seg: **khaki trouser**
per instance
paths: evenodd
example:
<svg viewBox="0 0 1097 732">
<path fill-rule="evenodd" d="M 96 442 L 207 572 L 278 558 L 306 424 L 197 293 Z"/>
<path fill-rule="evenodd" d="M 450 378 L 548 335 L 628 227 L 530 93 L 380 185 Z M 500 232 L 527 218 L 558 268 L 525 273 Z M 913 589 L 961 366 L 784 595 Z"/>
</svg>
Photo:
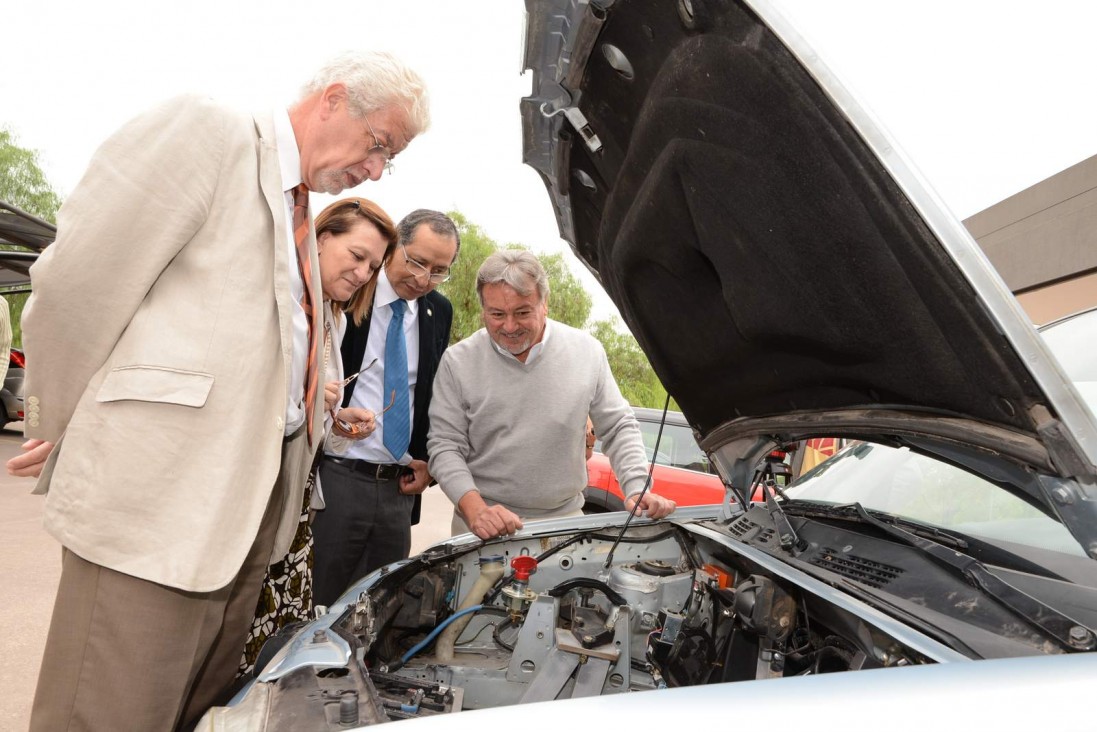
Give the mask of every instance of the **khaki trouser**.
<svg viewBox="0 0 1097 732">
<path fill-rule="evenodd" d="M 165 731 L 191 726 L 210 706 L 226 702 L 254 614 L 261 584 L 266 572 L 283 503 L 281 478 L 276 484 L 251 550 L 235 579 L 225 587 L 209 593 L 188 592 L 146 581 L 89 562 L 63 548 L 62 573 L 32 709 L 30 731 L 120 730 Z"/>
</svg>

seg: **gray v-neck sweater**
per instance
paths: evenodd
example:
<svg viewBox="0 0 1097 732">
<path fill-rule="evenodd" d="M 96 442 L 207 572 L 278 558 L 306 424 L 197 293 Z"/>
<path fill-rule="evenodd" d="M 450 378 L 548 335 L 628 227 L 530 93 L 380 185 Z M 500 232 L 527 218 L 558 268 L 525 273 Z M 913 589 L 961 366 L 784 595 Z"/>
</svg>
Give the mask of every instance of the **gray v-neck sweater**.
<svg viewBox="0 0 1097 732">
<path fill-rule="evenodd" d="M 582 492 L 587 484 L 584 434 L 588 412 L 626 496 L 641 491 L 648 472 L 640 430 L 630 406 L 623 397 L 611 373 L 603 347 L 592 335 L 555 321 L 549 321 L 550 332 L 539 355 L 527 364 L 496 351 L 485 328 L 445 350 L 433 387 L 428 445 L 430 471 L 455 506 L 466 492 L 477 489 L 488 504 L 502 504 L 523 518 L 539 518 L 578 511 L 583 504 Z"/>
</svg>

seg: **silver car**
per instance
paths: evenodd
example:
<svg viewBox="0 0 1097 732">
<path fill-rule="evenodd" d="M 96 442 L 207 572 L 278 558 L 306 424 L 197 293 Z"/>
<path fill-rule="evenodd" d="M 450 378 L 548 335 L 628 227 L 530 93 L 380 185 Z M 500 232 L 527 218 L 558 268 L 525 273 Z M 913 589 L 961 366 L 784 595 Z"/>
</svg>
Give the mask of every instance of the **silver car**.
<svg viewBox="0 0 1097 732">
<path fill-rule="evenodd" d="M 1084 730 L 1095 726 L 1083 702 L 1097 683 L 1097 399 L 1097 312 L 1088 312 L 1037 332 L 962 226 L 942 207 L 885 134 L 766 1 L 528 0 L 526 64 L 533 72 L 533 94 L 521 103 L 526 161 L 543 177 L 564 238 L 600 278 L 728 488 L 723 506 L 683 508 L 660 523 L 613 514 L 533 523 L 511 538 L 483 542 L 465 534 L 365 577 L 316 620 L 290 634 L 229 706 L 210 710 L 200 729 L 352 729 L 401 718 L 441 729 L 458 712 L 480 728 L 682 728 L 686 725 L 838 730 L 901 729 Z M 755 469 L 773 447 L 824 435 L 852 445 L 787 488 Z M 761 485 L 765 502 L 746 500 Z"/>
</svg>

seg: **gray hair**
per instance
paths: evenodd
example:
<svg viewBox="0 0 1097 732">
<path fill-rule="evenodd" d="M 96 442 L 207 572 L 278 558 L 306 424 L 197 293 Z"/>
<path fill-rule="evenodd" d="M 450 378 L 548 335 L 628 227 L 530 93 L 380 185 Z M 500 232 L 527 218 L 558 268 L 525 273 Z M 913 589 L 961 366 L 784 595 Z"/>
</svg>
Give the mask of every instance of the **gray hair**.
<svg viewBox="0 0 1097 732">
<path fill-rule="evenodd" d="M 405 246 L 410 243 L 417 228 L 424 224 L 428 225 L 431 231 L 439 235 L 453 238 L 456 243 L 456 247 L 453 259 L 455 262 L 460 250 L 460 237 L 456 224 L 445 214 L 437 211 L 426 209 L 417 209 L 406 215 L 396 226 L 399 245 Z"/>
<path fill-rule="evenodd" d="M 423 79 L 388 52 L 359 50 L 343 53 L 326 63 L 303 88 L 302 97 L 322 91 L 332 84 L 341 83 L 346 86 L 348 94 L 348 108 L 353 116 L 359 118 L 395 105 L 405 110 L 408 120 L 406 132 L 408 140 L 427 130 L 430 125 L 429 100 Z"/>
<path fill-rule="evenodd" d="M 476 287 L 482 306 L 483 302 L 482 290 L 486 285 L 502 283 L 510 286 L 521 296 L 526 297 L 536 288 L 542 302 L 546 302 L 549 294 L 549 284 L 547 275 L 538 258 L 530 251 L 519 249 L 505 249 L 496 251 L 487 257 L 478 271 Z"/>
</svg>

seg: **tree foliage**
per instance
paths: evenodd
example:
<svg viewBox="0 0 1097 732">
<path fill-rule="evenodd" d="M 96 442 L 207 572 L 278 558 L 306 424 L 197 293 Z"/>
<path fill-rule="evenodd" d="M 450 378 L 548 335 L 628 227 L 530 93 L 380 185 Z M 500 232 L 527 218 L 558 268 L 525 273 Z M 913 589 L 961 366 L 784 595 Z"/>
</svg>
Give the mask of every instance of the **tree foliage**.
<svg viewBox="0 0 1097 732">
<path fill-rule="evenodd" d="M 57 211 L 60 207 L 62 199 L 49 183 L 39 164 L 37 151 L 27 149 L 18 145 L 15 135 L 9 130 L 0 128 L 0 200 L 10 204 L 51 223 L 55 223 Z M 27 294 L 4 294 L 9 303 L 14 346 L 22 347 L 21 317 L 27 298 Z"/>
<path fill-rule="evenodd" d="M 54 190 L 40 168 L 37 151 L 29 150 L 18 145 L 15 135 L 9 130 L 0 128 L 0 199 L 38 217 L 54 223 L 57 210 L 61 204 L 61 197 Z"/>
<path fill-rule="evenodd" d="M 591 295 L 584 288 L 581 281 L 571 270 L 564 253 L 538 255 L 548 275 L 550 288 L 549 317 L 580 329 L 587 329 L 603 344 L 612 370 L 624 396 L 633 406 L 663 408 L 666 393 L 634 337 L 620 330 L 616 320 L 600 320 L 588 325 L 593 303 Z M 482 326 L 480 305 L 476 291 L 476 274 L 485 259 L 501 247 L 480 228 L 458 211 L 449 211 L 449 215 L 457 225 L 461 238 L 460 255 L 452 270 L 452 278 L 439 289 L 453 303 L 454 315 L 450 342 L 455 343 L 471 335 Z M 519 244 L 509 244 L 509 248 L 527 248 Z"/>
<path fill-rule="evenodd" d="M 548 276 L 550 289 L 549 308 L 549 317 L 579 329 L 585 328 L 589 319 L 592 306 L 592 297 L 584 288 L 577 276 L 571 272 L 562 253 L 539 256 Z"/>
<path fill-rule="evenodd" d="M 477 273 L 482 263 L 498 246 L 481 228 L 471 222 L 459 212 L 451 210 L 448 214 L 457 226 L 461 241 L 460 251 L 456 262 L 451 270 L 451 279 L 438 288 L 451 301 L 454 311 L 450 342 L 455 343 L 471 335 L 482 326 L 479 302 L 475 286 Z"/>
<path fill-rule="evenodd" d="M 630 333 L 619 331 L 616 319 L 604 319 L 593 322 L 591 332 L 603 345 L 613 374 L 623 395 L 631 405 L 636 406 L 663 409 L 667 393 L 635 339 Z M 677 410 L 677 405 L 672 399 L 671 408 Z"/>
<path fill-rule="evenodd" d="M 469 336 L 482 326 L 480 303 L 476 291 L 476 274 L 486 258 L 501 247 L 478 226 L 458 211 L 449 211 L 448 215 L 454 220 L 461 238 L 461 245 L 458 259 L 451 271 L 451 278 L 438 289 L 453 303 L 454 313 L 450 342 L 455 343 Z M 549 317 L 582 329 L 588 321 L 593 301 L 576 276 L 569 270 L 562 254 L 538 255 L 548 277 L 550 290 Z M 508 248 L 527 248 L 521 245 L 512 244 Z"/>
</svg>

